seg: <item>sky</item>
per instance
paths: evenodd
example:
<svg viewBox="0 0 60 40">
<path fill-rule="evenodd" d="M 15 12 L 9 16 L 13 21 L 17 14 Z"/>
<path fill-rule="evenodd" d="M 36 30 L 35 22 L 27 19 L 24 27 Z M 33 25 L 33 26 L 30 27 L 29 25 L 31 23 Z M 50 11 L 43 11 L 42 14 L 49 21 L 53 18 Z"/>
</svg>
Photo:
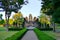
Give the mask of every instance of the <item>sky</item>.
<svg viewBox="0 0 60 40">
<path fill-rule="evenodd" d="M 27 5 L 23 5 L 23 7 L 18 11 L 22 11 L 21 12 L 25 18 L 27 16 L 28 18 L 29 14 L 32 14 L 33 17 L 37 17 L 40 16 L 41 4 L 41 0 L 28 0 L 29 3 Z M 3 14 L 3 19 L 5 19 L 5 12 L 0 12 L 0 14 Z M 13 11 L 10 18 L 12 18 L 12 17 L 15 13 Z"/>
</svg>

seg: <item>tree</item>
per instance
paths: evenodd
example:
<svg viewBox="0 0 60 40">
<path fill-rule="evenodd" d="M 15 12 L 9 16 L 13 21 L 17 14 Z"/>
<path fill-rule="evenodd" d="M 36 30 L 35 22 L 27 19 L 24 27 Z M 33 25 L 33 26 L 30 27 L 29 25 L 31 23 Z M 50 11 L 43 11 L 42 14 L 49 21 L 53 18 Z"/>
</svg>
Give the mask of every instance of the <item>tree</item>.
<svg viewBox="0 0 60 40">
<path fill-rule="evenodd" d="M 22 23 L 23 25 L 24 20 L 23 16 L 21 12 L 16 13 L 13 17 L 14 21 L 14 23 L 15 23 L 17 27 L 21 27 Z"/>
<path fill-rule="evenodd" d="M 59 16 L 59 13 L 58 12 L 60 8 L 60 4 L 59 3 L 60 3 L 60 0 L 57 1 L 57 0 L 42 0 L 42 3 L 43 4 L 41 9 L 42 12 L 50 16 L 51 14 L 52 18 L 55 18 L 56 19 L 54 16 L 54 15 Z M 57 20 L 56 21 L 58 23 Z M 58 11 L 57 11 L 58 10 Z M 57 11 L 57 12 L 56 11 Z M 56 13 L 55 13 L 56 12 Z M 58 18 L 58 17 L 57 17 Z"/>
<path fill-rule="evenodd" d="M 5 23 L 6 22 L 2 19 L 1 21 L 0 19 L 0 25 L 4 25 Z"/>
<path fill-rule="evenodd" d="M 39 18 L 39 22 L 40 22 L 42 26 L 47 27 L 46 25 L 49 24 L 50 26 L 50 20 L 49 20 L 47 15 L 43 14 L 41 14 Z"/>
<path fill-rule="evenodd" d="M 4 25 L 5 23 L 4 19 L 1 17 L 4 15 L 0 14 L 0 25 Z"/>
<path fill-rule="evenodd" d="M 14 20 L 13 19 L 9 19 L 9 25 L 13 25 Z"/>
<path fill-rule="evenodd" d="M 53 0 L 42 0 L 42 4 L 43 4 L 41 9 L 43 13 L 47 14 L 48 15 L 52 15 L 54 10 L 54 5 Z"/>
<path fill-rule="evenodd" d="M 59 22 L 59 17 L 57 16 L 60 16 L 59 13 L 60 3 L 59 5 L 60 1 L 60 0 L 42 0 L 42 5 L 43 3 L 42 8 L 43 9 L 41 9 L 43 13 L 48 15 L 51 16 L 52 16 L 52 21 L 54 24 L 54 32 L 55 30 L 55 23 L 59 23 L 60 21 Z M 56 13 L 55 14 L 55 12 L 56 12 Z M 57 20 L 56 21 L 56 19 L 57 19 Z"/>
<path fill-rule="evenodd" d="M 4 15 L 0 14 L 0 20 L 2 20 L 2 16 Z"/>
<path fill-rule="evenodd" d="M 11 12 L 13 11 L 17 13 L 19 9 L 21 9 L 22 6 L 21 5 L 25 4 L 24 0 L 0 0 L 0 1 L 2 4 L 1 3 L 2 7 L 1 5 L 0 8 L 3 8 L 5 11 L 5 16 L 7 25 L 6 26 L 8 32 L 8 28 L 9 24 L 8 25 L 9 21 L 9 17 L 11 16 Z"/>
</svg>

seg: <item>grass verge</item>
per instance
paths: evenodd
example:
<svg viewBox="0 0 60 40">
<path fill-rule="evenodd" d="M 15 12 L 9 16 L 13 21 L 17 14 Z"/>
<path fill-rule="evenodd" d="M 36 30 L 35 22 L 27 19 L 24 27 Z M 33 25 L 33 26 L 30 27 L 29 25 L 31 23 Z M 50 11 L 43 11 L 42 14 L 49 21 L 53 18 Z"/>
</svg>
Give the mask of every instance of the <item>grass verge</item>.
<svg viewBox="0 0 60 40">
<path fill-rule="evenodd" d="M 27 30 L 25 29 L 20 30 L 18 33 L 17 33 L 10 37 L 9 37 L 6 39 L 4 40 L 20 40 L 23 35 L 24 35 Z"/>
<path fill-rule="evenodd" d="M 5 27 L 1 27 L 0 25 L 0 31 L 6 31 L 6 28 Z"/>
<path fill-rule="evenodd" d="M 43 31 L 44 33 L 56 39 L 56 33 L 52 31 Z"/>
<path fill-rule="evenodd" d="M 56 40 L 56 39 L 48 35 L 36 28 L 35 27 L 34 31 L 36 34 L 39 40 Z"/>
<path fill-rule="evenodd" d="M 8 37 L 10 37 L 19 31 L 7 31 L 9 32 L 4 31 L 0 31 L 0 40 L 4 40 Z"/>
</svg>

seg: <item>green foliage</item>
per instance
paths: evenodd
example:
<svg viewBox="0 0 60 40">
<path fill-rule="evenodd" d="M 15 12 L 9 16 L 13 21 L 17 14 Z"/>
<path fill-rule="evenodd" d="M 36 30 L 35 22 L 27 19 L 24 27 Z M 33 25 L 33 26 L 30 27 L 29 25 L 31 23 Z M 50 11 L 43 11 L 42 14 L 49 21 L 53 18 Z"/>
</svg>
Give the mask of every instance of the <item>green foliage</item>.
<svg viewBox="0 0 60 40">
<path fill-rule="evenodd" d="M 39 40 L 57 40 L 52 37 L 46 34 L 39 30 L 35 28 L 34 31 L 36 34 Z"/>
<path fill-rule="evenodd" d="M 59 5 L 60 1 L 60 0 L 56 1 L 58 0 L 53 0 L 55 10 L 56 9 L 60 7 L 60 3 Z"/>
<path fill-rule="evenodd" d="M 7 0 L 2 0 L 2 4 L 5 6 L 9 6 L 7 5 L 9 4 Z"/>
<path fill-rule="evenodd" d="M 53 21 L 56 23 L 60 23 L 60 8 L 57 8 L 57 9 L 54 13 L 52 17 L 53 17 Z"/>
<path fill-rule="evenodd" d="M 18 24 L 21 24 L 19 25 L 23 24 L 24 20 L 24 18 L 22 16 L 21 18 L 17 18 L 17 20 L 16 20 Z"/>
<path fill-rule="evenodd" d="M 45 24 L 45 23 L 50 25 L 50 20 L 49 19 L 51 18 L 48 19 L 49 16 L 45 15 L 46 14 L 41 14 L 39 18 L 39 22 L 43 23 L 41 24 Z"/>
<path fill-rule="evenodd" d="M 43 13 L 50 16 L 51 15 L 53 19 L 54 22 L 59 23 L 60 23 L 60 18 L 59 20 L 60 15 L 59 10 L 60 12 L 60 3 L 59 5 L 60 1 L 60 0 L 42 0 L 42 4 L 43 4 L 41 9 L 42 13 Z M 56 19 L 57 19 L 57 20 L 56 21 Z"/>
<path fill-rule="evenodd" d="M 8 28 L 10 32 L 11 31 L 19 31 L 23 29 L 24 28 L 21 28 L 13 26 L 13 27 Z"/>
<path fill-rule="evenodd" d="M 42 0 L 42 5 L 43 3 L 41 10 L 44 14 L 51 15 L 52 15 L 54 9 L 53 5 L 54 7 L 54 5 L 52 0 Z"/>
<path fill-rule="evenodd" d="M 0 40 L 4 40 L 9 37 L 10 37 L 19 31 L 7 31 L 9 32 L 4 31 L 0 31 Z M 1 26 L 0 28 L 1 30 Z M 2 30 L 3 30 L 3 29 L 2 28 Z"/>
<path fill-rule="evenodd" d="M 20 4 L 23 4 L 24 2 L 24 0 L 18 0 L 19 5 Z"/>
<path fill-rule="evenodd" d="M 0 20 L 0 24 L 5 24 L 5 21 L 4 20 Z"/>
<path fill-rule="evenodd" d="M 6 31 L 6 28 L 1 26 L 0 27 L 0 31 Z"/>
<path fill-rule="evenodd" d="M 17 27 L 21 27 L 24 21 L 24 20 L 23 16 L 21 12 L 16 13 L 13 17 L 14 21 L 13 24 L 17 26 Z"/>
<path fill-rule="evenodd" d="M 5 40 L 17 40 L 21 38 L 26 31 L 26 29 L 22 29 L 24 30 L 20 30 L 19 32 L 8 38 Z"/>
<path fill-rule="evenodd" d="M 0 18 L 2 18 L 2 16 L 4 15 L 0 14 Z"/>
</svg>

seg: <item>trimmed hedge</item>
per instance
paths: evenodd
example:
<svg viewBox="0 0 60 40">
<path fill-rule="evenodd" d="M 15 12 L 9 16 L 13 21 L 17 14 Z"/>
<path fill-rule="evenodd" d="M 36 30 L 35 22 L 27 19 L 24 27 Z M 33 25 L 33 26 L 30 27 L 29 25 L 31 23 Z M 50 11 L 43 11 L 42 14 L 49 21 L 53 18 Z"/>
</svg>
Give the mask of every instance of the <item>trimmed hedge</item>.
<svg viewBox="0 0 60 40">
<path fill-rule="evenodd" d="M 18 33 L 17 33 L 13 35 L 10 37 L 9 37 L 6 39 L 4 40 L 20 40 L 24 34 L 25 34 L 27 30 L 25 29 L 20 30 Z"/>
<path fill-rule="evenodd" d="M 19 31 L 23 29 L 24 28 L 19 28 L 15 27 L 17 28 L 8 28 L 9 31 Z"/>
<path fill-rule="evenodd" d="M 35 28 L 34 31 L 36 34 L 39 40 L 56 40 L 56 39 L 46 34 L 39 30 L 40 29 Z"/>
<path fill-rule="evenodd" d="M 38 28 L 39 30 L 44 31 L 52 31 L 54 29 L 52 28 Z"/>
</svg>

